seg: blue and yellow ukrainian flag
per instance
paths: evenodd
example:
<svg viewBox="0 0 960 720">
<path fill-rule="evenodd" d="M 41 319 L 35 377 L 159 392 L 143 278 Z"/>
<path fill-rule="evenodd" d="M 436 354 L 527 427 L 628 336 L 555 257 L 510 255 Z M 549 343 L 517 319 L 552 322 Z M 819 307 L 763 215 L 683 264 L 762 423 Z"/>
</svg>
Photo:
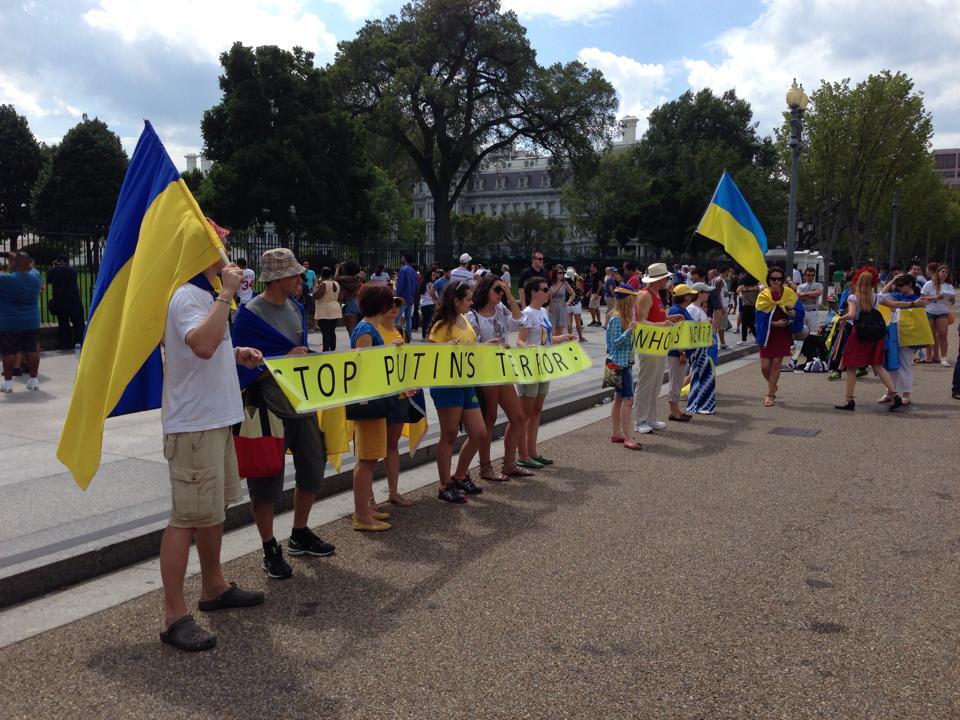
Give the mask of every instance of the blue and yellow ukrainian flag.
<svg viewBox="0 0 960 720">
<path fill-rule="evenodd" d="M 763 283 L 767 272 L 767 263 L 764 256 L 768 249 L 766 236 L 758 220 L 730 175 L 725 170 L 697 230 L 698 233 L 722 245 L 730 256 L 751 275 Z"/>
<path fill-rule="evenodd" d="M 105 417 L 161 407 L 163 374 L 159 346 L 163 337 L 169 300 L 177 288 L 219 260 L 224 248 L 170 159 L 150 123 L 146 123 L 126 173 L 112 221 L 90 309 L 89 319 L 71 399 L 56 455 L 71 472 L 77 484 L 85 490 L 100 465 Z"/>
</svg>

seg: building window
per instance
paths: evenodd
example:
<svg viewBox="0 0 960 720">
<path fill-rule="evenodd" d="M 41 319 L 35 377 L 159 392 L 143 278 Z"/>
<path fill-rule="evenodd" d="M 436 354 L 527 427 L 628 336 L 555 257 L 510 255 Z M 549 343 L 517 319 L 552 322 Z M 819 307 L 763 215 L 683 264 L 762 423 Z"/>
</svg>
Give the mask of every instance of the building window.
<svg viewBox="0 0 960 720">
<path fill-rule="evenodd" d="M 546 188 L 550 187 L 550 178 L 548 174 L 541 175 L 541 187 Z"/>
<path fill-rule="evenodd" d="M 554 205 L 555 205 L 554 201 L 549 201 L 547 204 L 547 214 L 549 215 L 553 215 L 554 213 Z"/>
<path fill-rule="evenodd" d="M 506 189 L 507 185 L 506 178 L 502 176 L 496 178 L 496 190 L 502 190 Z"/>
<path fill-rule="evenodd" d="M 417 210 L 417 215 L 419 218 L 423 218 L 424 214 L 424 208 L 422 207 L 418 207 Z"/>
<path fill-rule="evenodd" d="M 529 189 L 529 182 L 530 178 L 527 176 L 523 176 L 519 178 L 519 189 Z"/>
<path fill-rule="evenodd" d="M 953 169 L 957 167 L 957 155 L 953 154 L 937 154 L 935 157 L 935 166 L 937 170 L 942 170 Z"/>
</svg>

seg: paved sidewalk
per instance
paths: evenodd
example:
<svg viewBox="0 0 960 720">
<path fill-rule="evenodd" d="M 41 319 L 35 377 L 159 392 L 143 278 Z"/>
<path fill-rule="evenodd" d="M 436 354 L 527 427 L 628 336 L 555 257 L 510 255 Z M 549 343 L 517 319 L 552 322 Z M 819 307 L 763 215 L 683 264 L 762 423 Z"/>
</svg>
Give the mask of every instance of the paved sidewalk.
<svg viewBox="0 0 960 720">
<path fill-rule="evenodd" d="M 958 404 L 949 397 L 950 372 L 938 367 L 917 368 L 916 406 L 894 415 L 872 401 L 881 393 L 876 379 L 859 382 L 857 413 L 833 411 L 843 389 L 820 375 L 786 374 L 774 408 L 762 408 L 763 385 L 756 362 L 719 378 L 719 414 L 646 438 L 642 454 L 610 445 L 605 421 L 548 441 L 542 447 L 558 464 L 532 480 L 488 487 L 482 498 L 461 509 L 439 504 L 428 489 L 414 495 L 414 508 L 394 511 L 396 530 L 373 537 L 352 532 L 342 519 L 319 531 L 339 546 L 334 558 L 296 562 L 297 576 L 284 583 L 266 580 L 256 552 L 228 564 L 228 577 L 269 592 L 265 607 L 202 618 L 221 635 L 216 652 L 191 656 L 161 646 L 156 638 L 161 603 L 157 592 L 4 649 L 0 673 L 0 717 L 231 718 L 267 717 L 394 718 L 954 718 L 960 716 L 958 577 L 960 573 L 960 492 L 956 485 Z M 813 437 L 770 434 L 777 427 L 820 431 Z"/>
</svg>

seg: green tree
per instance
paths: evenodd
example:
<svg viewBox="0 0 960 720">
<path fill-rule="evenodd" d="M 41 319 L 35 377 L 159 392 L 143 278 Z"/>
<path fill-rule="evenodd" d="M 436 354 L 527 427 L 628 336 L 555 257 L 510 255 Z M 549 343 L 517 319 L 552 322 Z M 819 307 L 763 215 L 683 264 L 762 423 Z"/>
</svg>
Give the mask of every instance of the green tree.
<svg viewBox="0 0 960 720">
<path fill-rule="evenodd" d="M 41 232 L 57 231 L 76 232 L 92 240 L 105 236 L 111 221 L 128 162 L 119 137 L 97 118 L 91 119 L 84 115 L 82 121 L 68 131 L 59 145 L 52 149 L 37 181 L 33 194 L 32 213 L 36 229 Z"/>
<path fill-rule="evenodd" d="M 247 47 L 238 42 L 222 55 L 221 102 L 204 113 L 202 129 L 205 144 L 204 155 L 215 162 L 201 188 L 202 204 L 219 220 L 238 229 L 273 222 L 281 235 L 293 234 L 295 246 L 304 234 L 317 241 L 345 241 L 359 247 L 376 231 L 368 196 L 376 180 L 366 155 L 363 129 L 337 106 L 327 72 L 314 67 L 313 54 L 296 47 L 291 53 L 275 46 Z"/>
<path fill-rule="evenodd" d="M 26 118 L 18 114 L 12 105 L 0 105 L 0 230 L 7 232 L 14 250 L 18 235 L 30 218 L 30 202 L 32 189 L 39 175 L 43 161 L 41 148 L 28 126 Z"/>
<path fill-rule="evenodd" d="M 872 245 L 877 250 L 888 237 L 889 213 L 894 190 L 913 177 L 922 184 L 930 181 L 917 174 L 929 163 L 929 144 L 932 133 L 931 119 L 911 79 L 902 73 L 892 73 L 886 70 L 852 86 L 849 80 L 822 84 L 811 96 L 811 107 L 805 115 L 805 143 L 802 149 L 798 195 L 801 214 L 814 221 L 819 248 L 829 268 L 835 252 L 844 252 L 853 266 L 859 263 Z M 788 163 L 787 124 L 777 133 L 783 161 Z M 877 254 L 885 259 L 888 251 Z"/>
<path fill-rule="evenodd" d="M 181 174 L 181 177 L 194 196 L 196 197 L 200 194 L 203 181 L 205 176 L 201 170 L 195 167 L 194 169 L 186 171 Z"/>
<path fill-rule="evenodd" d="M 563 251 L 564 228 L 556 218 L 542 215 L 539 211 L 531 208 L 520 212 L 504 213 L 497 221 L 499 234 L 512 257 L 529 258 L 535 249 L 539 249 L 546 255 L 560 256 Z"/>
<path fill-rule="evenodd" d="M 552 154 L 557 165 L 575 166 L 592 160 L 597 145 L 610 139 L 617 100 L 612 86 L 597 72 L 578 62 L 541 67 L 514 12 L 501 12 L 499 0 L 417 0 L 404 6 L 400 15 L 367 22 L 353 40 L 340 43 L 335 69 L 347 106 L 364 119 L 371 133 L 384 137 L 408 153 L 434 198 L 435 256 L 443 262 L 452 254 L 451 212 L 463 188 L 489 155 L 519 142 Z"/>
<path fill-rule="evenodd" d="M 455 254 L 458 255 L 466 251 L 472 254 L 483 254 L 500 253 L 500 224 L 498 219 L 482 214 L 465 214 L 453 213 L 451 217 L 451 223 Z"/>
<path fill-rule="evenodd" d="M 374 165 L 372 169 L 374 182 L 369 194 L 370 209 L 372 218 L 371 229 L 372 236 L 380 239 L 389 240 L 405 251 L 416 252 L 425 241 L 425 222 L 421 219 L 412 217 L 410 199 L 401 192 L 396 183 L 387 171 Z"/>
</svg>

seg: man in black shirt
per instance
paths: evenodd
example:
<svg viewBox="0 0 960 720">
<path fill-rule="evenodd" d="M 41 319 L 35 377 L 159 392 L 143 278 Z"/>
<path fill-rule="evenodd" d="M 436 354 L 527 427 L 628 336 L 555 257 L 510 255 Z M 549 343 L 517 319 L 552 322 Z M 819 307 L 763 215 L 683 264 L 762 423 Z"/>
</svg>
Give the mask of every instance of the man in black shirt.
<svg viewBox="0 0 960 720">
<path fill-rule="evenodd" d="M 77 271 L 68 265 L 68 257 L 60 256 L 55 259 L 53 266 L 46 274 L 46 283 L 52 287 L 52 293 L 48 308 L 58 319 L 58 345 L 60 350 L 70 350 L 81 343 L 85 327 L 83 306 L 77 280 Z"/>
<path fill-rule="evenodd" d="M 521 274 L 519 280 L 520 302 L 520 307 L 526 307 L 528 303 L 524 289 L 527 281 L 534 277 L 540 277 L 549 284 L 550 282 L 549 275 L 544 266 L 544 256 L 542 252 L 538 250 L 534 250 L 531 257 L 531 266 L 525 269 Z"/>
</svg>

